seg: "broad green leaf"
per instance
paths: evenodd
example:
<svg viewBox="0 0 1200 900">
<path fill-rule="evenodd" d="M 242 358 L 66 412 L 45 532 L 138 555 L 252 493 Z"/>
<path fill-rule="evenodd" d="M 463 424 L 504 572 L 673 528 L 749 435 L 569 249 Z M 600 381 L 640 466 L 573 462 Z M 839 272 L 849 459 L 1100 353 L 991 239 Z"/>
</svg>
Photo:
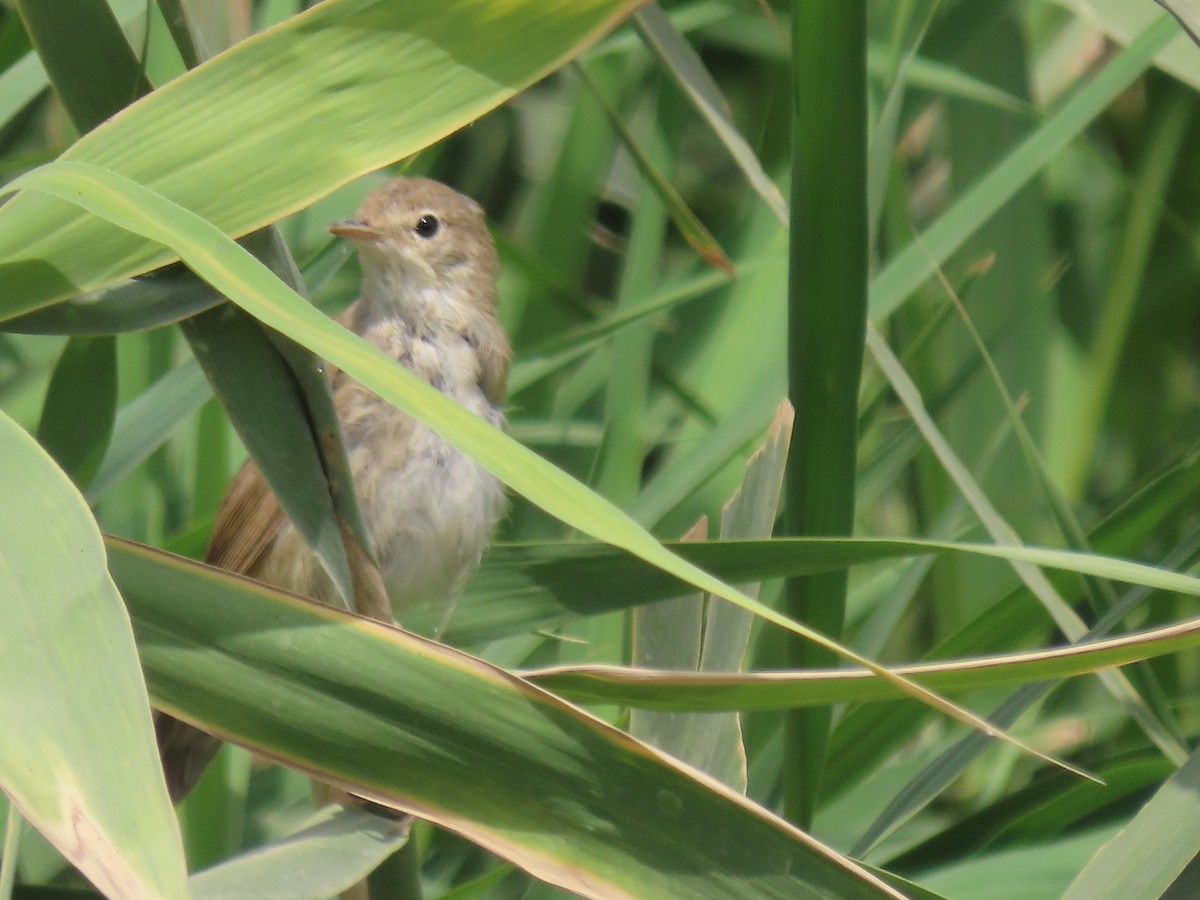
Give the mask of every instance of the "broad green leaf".
<svg viewBox="0 0 1200 900">
<path fill-rule="evenodd" d="M 364 546 L 366 539 L 361 525 L 326 375 L 312 355 L 264 331 L 257 322 L 232 307 L 202 312 L 181 322 L 184 335 L 236 428 L 284 509 L 324 567 L 344 605 L 356 606 L 342 521 L 353 523 Z M 68 16 L 46 4 L 27 4 L 24 13 L 26 24 L 63 105 L 80 131 L 88 131 L 151 89 L 142 67 L 105 0 L 82 0 Z M 304 285 L 286 247 L 271 228 L 249 235 L 243 243 L 286 283 L 303 295 Z M 178 31 L 189 58 L 197 53 L 189 32 Z M 361 605 L 386 609 L 384 600 L 362 598 Z"/>
<path fill-rule="evenodd" d="M 803 897 L 844 898 L 895 896 L 847 860 L 715 782 L 685 772 L 651 749 L 508 673 L 433 642 L 138 545 L 109 538 L 110 565 L 130 607 L 147 678 L 158 707 L 364 796 L 451 829 L 546 880 L 587 896 Z"/>
<path fill-rule="evenodd" d="M 365 809 L 331 807 L 321 811 L 301 829 L 276 842 L 253 850 L 191 876 L 188 884 L 195 900 L 323 900 L 358 883 L 409 839 L 408 823 L 373 814 Z"/>
<path fill-rule="evenodd" d="M 0 74 L 0 123 L 8 123 L 31 101 L 49 86 L 47 73 L 42 61 L 32 50 Z M 128 23 L 144 14 L 146 7 L 144 0 L 112 0 L 111 5 L 118 19 L 123 23 Z M 132 93 L 126 99 L 132 98 Z"/>
<path fill-rule="evenodd" d="M 1200 806 L 1195 799 L 1200 786 L 1200 753 L 1193 753 L 1186 763 L 1166 781 L 1125 827 L 1097 852 L 1063 896 L 1065 900 L 1134 900 L 1160 897 L 1200 851 Z"/>
<path fill-rule="evenodd" d="M 946 866 L 920 873 L 920 883 L 951 898 L 976 898 L 982 900 L 1001 898 L 1061 898 L 1073 875 L 1112 834 L 1113 826 L 1099 826 L 1088 830 L 1063 836 L 1056 840 L 1031 844 L 1025 847 L 1009 848 L 995 852 L 983 852 Z"/>
<path fill-rule="evenodd" d="M 720 538 L 725 541 L 769 538 L 774 528 L 778 514 L 794 418 L 790 405 L 785 400 L 778 409 L 763 446 L 750 458 L 742 485 L 721 511 Z M 693 718 L 690 729 L 698 766 L 744 793 L 747 785 L 747 762 L 740 718 L 735 714 Z M 746 667 L 753 621 L 750 613 L 719 598 L 709 597 L 705 608 L 703 645 L 698 668 L 704 672 L 740 672 Z M 742 590 L 757 598 L 761 584 L 753 582 L 741 585 Z"/>
<path fill-rule="evenodd" d="M 105 555 L 99 532 L 83 499 L 38 445 L 6 417 L 0 414 L 0 443 L 5 464 L 0 470 L 0 638 L 0 734 L 0 785 L 26 818 L 101 890 L 111 897 L 186 897 L 185 869 L 178 830 L 161 775 L 146 694 L 127 614 L 105 567 Z"/>
<path fill-rule="evenodd" d="M 233 305 L 225 304 L 182 322 L 192 350 L 252 455 L 262 462 L 262 471 L 294 523 L 329 574 L 347 608 L 353 605 L 353 591 L 349 563 L 314 433 L 292 371 L 258 322 Z"/>
<path fill-rule="evenodd" d="M 407 156 L 467 124 L 572 57 L 640 5 L 638 0 L 555 0 L 551 3 L 510 0 L 452 0 L 434 5 L 371 0 L 329 0 L 241 44 L 143 98 L 74 144 L 62 158 L 94 164 L 141 182 L 217 224 L 224 232 L 240 236 L 281 218 L 356 177 Z M 37 193 L 15 198 L 0 211 L 0 317 L 9 317 L 158 266 L 173 258 L 170 251 L 86 215 L 70 204 Z M 438 85 L 437 91 L 416 90 L 415 85 Z M 522 53 L 511 52 L 518 35 Z"/>
<path fill-rule="evenodd" d="M 699 666 L 703 629 L 704 594 L 696 592 L 632 609 L 629 626 L 630 654 L 633 668 L 686 672 L 695 672 Z M 634 708 L 630 710 L 628 732 L 634 737 L 716 776 L 711 770 L 697 764 L 696 757 L 707 749 L 692 741 L 692 718 L 670 712 Z M 703 542 L 708 539 L 708 520 L 702 519 L 682 537 L 683 541 Z"/>
</svg>

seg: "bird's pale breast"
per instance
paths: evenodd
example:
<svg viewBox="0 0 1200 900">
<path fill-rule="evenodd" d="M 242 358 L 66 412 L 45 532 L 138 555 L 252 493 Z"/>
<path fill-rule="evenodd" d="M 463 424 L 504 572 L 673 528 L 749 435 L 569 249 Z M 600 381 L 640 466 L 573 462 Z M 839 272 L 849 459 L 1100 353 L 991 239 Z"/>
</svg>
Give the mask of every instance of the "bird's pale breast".
<svg viewBox="0 0 1200 900">
<path fill-rule="evenodd" d="M 335 384 L 335 398 L 361 511 L 395 612 L 420 604 L 452 602 L 476 567 L 506 504 L 503 486 L 480 465 L 432 431 L 342 374 Z M 504 426 L 504 413 L 486 397 L 480 386 L 479 356 L 468 340 L 452 329 L 415 331 L 399 320 L 390 320 L 372 327 L 364 336 L 431 385 L 498 428 Z M 327 602 L 337 602 L 330 581 L 290 524 L 284 525 L 255 576 Z"/>
</svg>

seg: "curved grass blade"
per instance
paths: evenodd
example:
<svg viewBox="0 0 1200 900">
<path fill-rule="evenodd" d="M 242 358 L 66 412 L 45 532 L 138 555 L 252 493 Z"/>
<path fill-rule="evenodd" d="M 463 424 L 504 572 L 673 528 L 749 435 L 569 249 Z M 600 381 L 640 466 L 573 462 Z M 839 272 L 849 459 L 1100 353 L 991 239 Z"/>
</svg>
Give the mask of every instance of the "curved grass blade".
<svg viewBox="0 0 1200 900">
<path fill-rule="evenodd" d="M 596 614 L 687 594 L 688 583 L 635 556 L 611 547 L 573 543 L 546 543 L 495 545 L 472 583 L 447 631 L 447 639 L 457 644 L 473 645 L 558 624 L 576 616 Z M 952 553 L 1021 562 L 1052 569 L 1137 584 L 1200 597 L 1200 579 L 1159 568 L 1100 555 L 1022 546 L 999 546 L 918 539 L 804 538 L 763 541 L 666 542 L 669 551 L 731 583 L 831 571 L 883 560 L 923 555 Z M 438 619 L 418 609 L 405 625 L 423 634 L 430 631 Z M 993 616 L 983 616 L 972 632 L 993 633 L 998 627 Z M 1022 618 L 1038 608 L 1031 597 L 1027 602 L 1009 604 Z M 972 652 L 976 646 L 968 641 L 957 653 Z"/>
<path fill-rule="evenodd" d="M 930 802 L 953 782 L 986 748 L 984 742 L 975 740 L 968 734 L 939 756 L 912 779 L 887 805 L 855 845 L 854 855 L 864 854 L 877 842 Z M 1037 704 L 1057 685 L 1053 682 L 1045 681 L 1026 685 L 1003 701 L 988 718 L 1003 727 L 1012 727 L 1025 712 Z M 1115 604 L 1074 646 L 1090 650 L 1103 640 L 1112 628 L 1146 599 L 1150 592 L 1149 588 L 1140 585 Z M 1200 532 L 1195 532 L 1190 539 L 1176 547 L 1164 563 L 1174 568 L 1184 564 L 1200 549 Z"/>
<path fill-rule="evenodd" d="M 112 288 L 64 301 L 0 323 L 1 331 L 29 334 L 57 334 L 99 336 L 138 332 L 175 323 L 209 309 L 225 300 L 209 286 L 188 273 L 147 275 Z"/>
<path fill-rule="evenodd" d="M 524 678 L 577 702 L 621 703 L 641 709 L 699 712 L 787 709 L 850 702 L 870 702 L 902 696 L 896 688 L 865 669 L 840 669 L 794 672 L 760 672 L 739 674 L 685 673 L 614 666 L 562 666 L 521 672 Z M 983 688 L 1079 676 L 1200 647 L 1200 617 L 1183 622 L 1118 637 L 1035 651 L 898 666 L 893 670 L 942 693 L 955 694 Z"/>
</svg>

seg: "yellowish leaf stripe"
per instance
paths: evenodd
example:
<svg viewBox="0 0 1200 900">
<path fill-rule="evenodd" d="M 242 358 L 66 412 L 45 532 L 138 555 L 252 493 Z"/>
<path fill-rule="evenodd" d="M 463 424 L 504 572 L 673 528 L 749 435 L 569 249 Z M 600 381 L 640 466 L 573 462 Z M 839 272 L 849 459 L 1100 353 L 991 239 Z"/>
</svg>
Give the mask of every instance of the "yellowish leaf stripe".
<svg viewBox="0 0 1200 900">
<path fill-rule="evenodd" d="M 742 673 L 684 673 L 613 666 L 560 666 L 521 672 L 526 679 L 577 701 L 616 702 L 637 707 L 686 711 L 767 710 L 885 699 L 897 695 L 896 688 L 866 669 L 847 669 Z M 1200 617 L 1179 623 L 1113 638 L 1027 652 L 892 667 L 893 672 L 942 691 L 954 692 L 1088 674 L 1110 667 L 1122 666 L 1200 646 Z"/>
</svg>

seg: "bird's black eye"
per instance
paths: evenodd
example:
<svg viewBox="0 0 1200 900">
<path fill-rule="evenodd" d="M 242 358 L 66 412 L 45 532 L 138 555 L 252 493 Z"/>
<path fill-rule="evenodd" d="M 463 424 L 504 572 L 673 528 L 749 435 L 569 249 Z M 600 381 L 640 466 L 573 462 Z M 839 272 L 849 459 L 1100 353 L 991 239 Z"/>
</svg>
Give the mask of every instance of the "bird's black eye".
<svg viewBox="0 0 1200 900">
<path fill-rule="evenodd" d="M 426 213 L 422 215 L 418 220 L 414 228 L 415 232 L 422 238 L 429 239 L 435 236 L 438 232 L 441 224 L 435 215 Z"/>
</svg>

